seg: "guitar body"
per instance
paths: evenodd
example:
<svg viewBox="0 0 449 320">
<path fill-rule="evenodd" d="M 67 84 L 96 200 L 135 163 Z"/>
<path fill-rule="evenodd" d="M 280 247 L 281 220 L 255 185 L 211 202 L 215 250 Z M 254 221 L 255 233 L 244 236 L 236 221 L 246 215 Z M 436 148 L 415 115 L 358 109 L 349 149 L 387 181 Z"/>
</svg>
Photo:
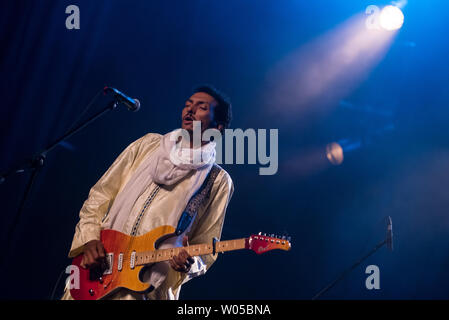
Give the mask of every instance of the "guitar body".
<svg viewBox="0 0 449 320">
<path fill-rule="evenodd" d="M 170 237 L 174 235 L 175 229 L 171 226 L 161 226 L 141 236 L 134 237 L 114 230 L 101 230 L 101 240 L 104 246 L 107 256 L 108 265 L 102 269 L 86 269 L 80 266 L 83 257 L 83 253 L 73 259 L 72 265 L 78 267 L 79 273 L 79 288 L 77 288 L 77 281 L 71 284 L 70 294 L 76 300 L 94 300 L 101 299 L 115 292 L 121 288 L 125 288 L 137 292 L 144 292 L 150 289 L 151 283 L 145 283 L 140 280 L 140 273 L 144 265 L 137 266 L 131 263 L 132 257 L 132 253 L 157 249 L 159 241 Z"/>
<path fill-rule="evenodd" d="M 70 285 L 70 294 L 76 300 L 97 300 L 109 296 L 122 288 L 141 293 L 149 291 L 153 288 L 152 284 L 141 281 L 143 274 L 142 269 L 155 263 L 169 260 L 183 250 L 192 256 L 198 256 L 236 250 L 249 249 L 259 254 L 275 249 L 290 250 L 291 246 L 290 237 L 282 237 L 266 236 L 266 234 L 252 235 L 248 238 L 244 238 L 219 242 L 214 240 L 209 243 L 198 244 L 182 247 L 176 247 L 170 246 L 164 249 L 159 245 L 166 239 L 175 237 L 175 228 L 171 226 L 161 226 L 141 236 L 134 237 L 114 230 L 101 230 L 101 240 L 106 252 L 106 264 L 97 268 L 86 269 L 80 266 L 84 255 L 82 254 L 74 258 L 71 266 Z M 152 270 L 145 270 L 145 273 Z"/>
</svg>

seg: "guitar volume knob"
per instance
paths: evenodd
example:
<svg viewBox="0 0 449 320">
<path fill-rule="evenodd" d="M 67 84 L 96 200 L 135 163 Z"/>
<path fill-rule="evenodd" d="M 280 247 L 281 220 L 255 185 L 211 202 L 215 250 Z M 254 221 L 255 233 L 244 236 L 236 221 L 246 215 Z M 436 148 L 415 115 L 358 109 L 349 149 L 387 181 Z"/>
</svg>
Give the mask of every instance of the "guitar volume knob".
<svg viewBox="0 0 449 320">
<path fill-rule="evenodd" d="M 93 289 L 89 289 L 89 293 L 92 297 L 94 294 L 94 290 Z"/>
</svg>

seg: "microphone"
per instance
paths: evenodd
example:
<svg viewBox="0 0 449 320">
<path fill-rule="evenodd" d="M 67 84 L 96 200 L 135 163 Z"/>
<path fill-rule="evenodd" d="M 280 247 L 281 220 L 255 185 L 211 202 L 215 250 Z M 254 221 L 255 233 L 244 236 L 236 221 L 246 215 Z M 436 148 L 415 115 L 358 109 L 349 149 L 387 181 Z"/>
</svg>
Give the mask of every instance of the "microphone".
<svg viewBox="0 0 449 320">
<path fill-rule="evenodd" d="M 122 103 L 125 104 L 130 111 L 137 112 L 140 108 L 140 101 L 137 99 L 133 99 L 129 97 L 115 88 L 105 86 L 104 91 L 105 94 L 112 92 L 117 100 Z"/>
<path fill-rule="evenodd" d="M 390 216 L 388 216 L 387 219 L 387 229 L 386 244 L 388 249 L 392 251 L 393 249 L 393 237 L 392 224 L 392 220 Z"/>
</svg>

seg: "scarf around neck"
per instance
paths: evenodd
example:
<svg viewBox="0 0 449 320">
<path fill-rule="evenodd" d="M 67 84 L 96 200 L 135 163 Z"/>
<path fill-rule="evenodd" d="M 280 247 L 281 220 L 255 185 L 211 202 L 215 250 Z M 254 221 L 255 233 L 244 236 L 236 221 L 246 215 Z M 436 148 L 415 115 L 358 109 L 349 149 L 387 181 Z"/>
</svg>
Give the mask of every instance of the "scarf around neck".
<svg viewBox="0 0 449 320">
<path fill-rule="evenodd" d="M 184 197 L 176 200 L 175 212 L 168 214 L 173 214 L 179 218 L 187 205 L 188 201 L 202 185 L 215 161 L 215 149 L 216 143 L 212 141 L 198 148 L 192 149 L 187 141 L 182 138 L 182 129 L 177 129 L 162 136 L 159 147 L 152 153 L 141 163 L 123 189 L 119 192 L 102 224 L 102 229 L 112 229 L 125 232 L 124 227 L 127 220 L 131 214 L 136 201 L 148 187 L 153 182 L 159 185 L 173 185 L 186 178 L 186 183 Z"/>
</svg>

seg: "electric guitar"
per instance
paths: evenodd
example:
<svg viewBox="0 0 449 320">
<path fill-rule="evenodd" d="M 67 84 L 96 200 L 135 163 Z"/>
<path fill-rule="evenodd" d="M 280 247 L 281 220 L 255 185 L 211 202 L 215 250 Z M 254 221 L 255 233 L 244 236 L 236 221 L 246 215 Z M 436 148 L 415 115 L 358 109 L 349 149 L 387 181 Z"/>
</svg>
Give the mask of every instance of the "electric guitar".
<svg viewBox="0 0 449 320">
<path fill-rule="evenodd" d="M 84 254 L 79 255 L 73 259 L 72 267 L 75 271 L 71 274 L 70 289 L 71 296 L 76 300 L 94 300 L 101 299 L 115 292 L 122 287 L 135 292 L 147 292 L 151 287 L 151 283 L 141 282 L 141 272 L 143 267 L 158 262 L 170 260 L 174 255 L 178 255 L 182 249 L 186 250 L 191 257 L 243 249 L 248 249 L 260 254 L 276 249 L 288 250 L 292 247 L 289 239 L 263 235 L 252 235 L 248 238 L 223 241 L 213 241 L 207 244 L 198 244 L 185 247 L 179 247 L 163 249 L 157 249 L 162 241 L 173 236 L 175 229 L 171 226 L 161 226 L 143 235 L 134 237 L 114 230 L 107 229 L 101 231 L 101 239 L 106 252 L 106 264 L 102 267 L 87 269 L 80 266 Z"/>
</svg>

